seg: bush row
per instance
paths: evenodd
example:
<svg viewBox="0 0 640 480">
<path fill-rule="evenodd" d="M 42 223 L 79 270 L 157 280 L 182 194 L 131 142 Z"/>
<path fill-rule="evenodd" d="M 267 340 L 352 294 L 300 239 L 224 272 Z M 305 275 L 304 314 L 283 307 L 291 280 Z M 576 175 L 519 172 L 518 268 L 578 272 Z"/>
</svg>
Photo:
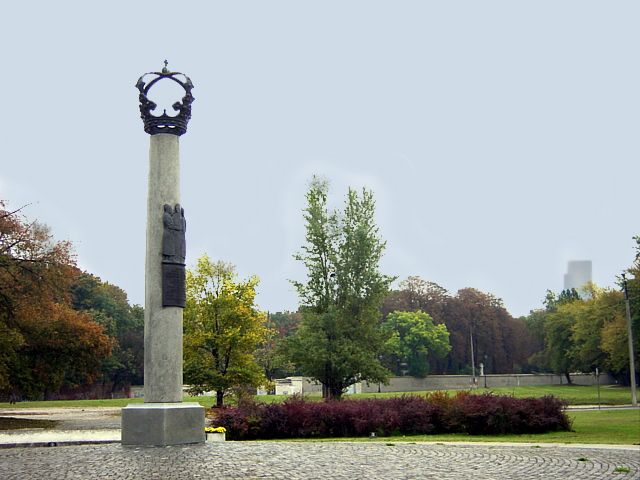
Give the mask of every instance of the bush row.
<svg viewBox="0 0 640 480">
<path fill-rule="evenodd" d="M 215 424 L 227 428 L 227 438 L 232 440 L 368 436 L 373 432 L 379 436 L 454 433 L 467 433 L 472 435 L 540 433 L 559 430 L 569 430 L 572 424 L 564 412 L 565 402 L 553 396 L 538 398 L 517 398 L 489 393 L 477 395 L 463 392 L 450 396 L 443 392 L 436 392 L 425 396 L 408 395 L 394 398 L 319 402 L 307 401 L 300 397 L 293 397 L 280 404 L 265 404 L 244 401 L 235 407 L 225 407 L 214 411 Z"/>
</svg>

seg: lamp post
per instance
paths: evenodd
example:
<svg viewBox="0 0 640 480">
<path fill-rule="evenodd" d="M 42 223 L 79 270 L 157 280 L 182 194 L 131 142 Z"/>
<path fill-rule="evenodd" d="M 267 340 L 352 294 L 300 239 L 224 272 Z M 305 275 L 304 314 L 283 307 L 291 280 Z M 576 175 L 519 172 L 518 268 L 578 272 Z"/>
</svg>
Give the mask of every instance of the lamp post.
<svg viewBox="0 0 640 480">
<path fill-rule="evenodd" d="M 601 408 L 601 403 L 600 388 L 600 384 L 599 377 L 600 375 L 598 367 L 595 368 L 595 373 L 597 384 L 598 405 L 598 410 L 602 409 Z"/>
<path fill-rule="evenodd" d="M 632 329 L 630 307 L 626 275 L 622 273 L 622 277 L 625 300 L 626 313 L 628 337 L 629 358 L 631 390 L 632 396 L 632 406 L 638 406 L 635 372 L 634 352 L 633 345 L 633 334 Z"/>
<path fill-rule="evenodd" d="M 470 329 L 470 344 L 472 373 L 472 388 L 476 388 L 476 384 L 475 361 L 474 351 L 473 338 L 473 331 L 471 326 Z"/>
<path fill-rule="evenodd" d="M 487 362 L 488 356 L 486 353 L 484 356 L 484 369 L 483 373 L 484 379 L 484 387 L 486 390 L 487 386 L 487 368 L 488 364 Z"/>
</svg>

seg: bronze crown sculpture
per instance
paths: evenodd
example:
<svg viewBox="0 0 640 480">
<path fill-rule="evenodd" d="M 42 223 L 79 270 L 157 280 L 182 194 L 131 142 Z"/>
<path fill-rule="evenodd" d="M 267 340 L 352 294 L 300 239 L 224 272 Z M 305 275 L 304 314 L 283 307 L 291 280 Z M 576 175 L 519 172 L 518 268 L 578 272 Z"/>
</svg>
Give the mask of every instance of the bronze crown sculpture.
<svg viewBox="0 0 640 480">
<path fill-rule="evenodd" d="M 190 79 L 182 73 L 169 71 L 167 67 L 168 62 L 165 59 L 163 68 L 161 72 L 151 72 L 143 74 L 137 81 L 136 86 L 140 93 L 139 97 L 141 117 L 144 123 L 144 128 L 145 132 L 151 135 L 163 133 L 171 134 L 180 136 L 186 132 L 188 123 L 191 117 L 191 105 L 194 100 L 191 91 L 194 87 Z M 147 95 L 150 89 L 158 82 L 164 79 L 169 79 L 177 83 L 186 91 L 181 102 L 175 102 L 171 107 L 179 113 L 175 116 L 168 115 L 165 109 L 161 116 L 154 116 L 151 112 L 156 109 L 157 104 L 149 99 Z M 155 75 L 155 77 L 146 84 L 143 78 L 148 75 Z"/>
</svg>

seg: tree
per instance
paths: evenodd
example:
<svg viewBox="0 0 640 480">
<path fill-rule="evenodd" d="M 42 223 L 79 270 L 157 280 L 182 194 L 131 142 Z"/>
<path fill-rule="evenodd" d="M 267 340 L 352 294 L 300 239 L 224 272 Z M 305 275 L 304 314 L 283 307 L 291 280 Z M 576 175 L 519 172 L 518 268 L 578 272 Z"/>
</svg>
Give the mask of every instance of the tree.
<svg viewBox="0 0 640 480">
<path fill-rule="evenodd" d="M 64 286 L 70 272 L 69 265 L 73 262 L 69 242 L 52 242 L 48 229 L 36 222 L 27 222 L 18 209 L 11 211 L 7 210 L 4 202 L 0 200 L 0 387 L 0 391 L 15 390 L 10 378 L 15 366 L 19 350 L 26 342 L 21 330 L 22 310 L 25 306 L 45 303 L 64 296 Z"/>
<path fill-rule="evenodd" d="M 612 319 L 603 325 L 601 335 L 601 342 L 600 346 L 602 350 L 606 355 L 606 362 L 605 366 L 609 372 L 613 374 L 620 379 L 623 383 L 627 384 L 629 380 L 629 361 L 628 338 L 626 314 L 622 308 L 618 308 Z M 640 362 L 640 354 L 638 354 L 638 344 L 636 343 L 634 350 L 637 366 Z"/>
<path fill-rule="evenodd" d="M 498 373 L 516 372 L 527 368 L 527 358 L 542 347 L 542 338 L 537 344 L 524 319 L 513 318 L 504 307 L 500 299 L 472 288 L 461 289 L 453 296 L 440 286 L 416 276 L 411 276 L 399 284 L 401 289 L 392 291 L 385 299 L 382 307 L 383 315 L 387 315 L 395 310 L 412 311 L 423 311 L 429 314 L 435 324 L 445 324 L 450 336 L 451 351 L 442 358 L 428 353 L 427 359 L 431 370 L 440 373 L 471 373 L 470 337 L 473 337 L 476 368 L 480 362 L 485 364 L 485 372 Z"/>
<path fill-rule="evenodd" d="M 550 365 L 547 353 L 545 349 L 545 333 L 544 328 L 548 315 L 546 309 L 531 310 L 529 315 L 523 318 L 530 341 L 533 352 L 527 360 L 528 370 L 537 373 L 551 371 Z"/>
<path fill-rule="evenodd" d="M 528 359 L 529 368 L 535 371 L 547 371 L 565 375 L 567 382 L 571 383 L 570 371 L 574 364 L 571 354 L 574 348 L 572 329 L 575 324 L 575 320 L 566 316 L 566 308 L 558 315 L 558 309 L 574 302 L 581 302 L 581 297 L 575 288 L 562 290 L 559 295 L 548 289 L 543 300 L 544 309 L 532 310 L 524 320 L 527 330 L 531 337 L 533 352 Z"/>
<path fill-rule="evenodd" d="M 624 318 L 624 309 L 623 296 L 621 292 L 608 289 L 601 289 L 592 284 L 588 284 L 587 289 L 587 295 L 585 300 L 576 300 L 566 304 L 565 308 L 572 310 L 575 322 L 572 329 L 572 338 L 573 345 L 570 355 L 573 362 L 573 367 L 575 371 L 592 372 L 597 367 L 602 370 L 610 365 L 607 353 L 602 347 L 603 341 L 602 335 L 606 325 L 616 322 L 616 318 Z"/>
<path fill-rule="evenodd" d="M 473 337 L 475 367 L 478 368 L 479 363 L 484 363 L 486 373 L 507 373 L 518 371 L 533 352 L 530 335 L 523 320 L 513 318 L 505 308 L 501 299 L 473 288 L 466 288 L 458 291 L 456 295 L 448 299 L 444 311 L 444 322 L 449 332 L 452 349 L 448 357 L 447 371 L 454 373 L 470 373 L 472 360 L 470 342 Z"/>
<path fill-rule="evenodd" d="M 266 325 L 268 329 L 268 333 L 256 352 L 256 357 L 257 361 L 262 367 L 266 377 L 270 383 L 271 391 L 275 394 L 275 389 L 273 380 L 295 374 L 295 366 L 289 359 L 289 355 L 287 349 L 287 340 L 297 329 L 302 315 L 297 312 L 284 312 L 267 313 L 267 318 Z"/>
<path fill-rule="evenodd" d="M 548 291 L 544 302 L 546 309 L 532 312 L 527 321 L 529 326 L 539 332 L 544 331 L 544 350 L 530 360 L 540 366 L 547 367 L 556 373 L 564 375 L 571 384 L 570 371 L 591 372 L 598 368 L 624 380 L 628 377 L 628 354 L 623 293 L 615 290 L 599 288 L 591 283 L 584 288 L 584 298 L 581 298 L 575 289 L 565 290 L 558 295 Z"/>
<path fill-rule="evenodd" d="M 575 288 L 562 290 L 558 296 L 553 292 L 551 290 L 547 290 L 545 298 L 543 302 L 547 311 L 552 312 L 556 311 L 559 306 L 579 300 L 581 300 L 581 297 L 578 292 Z"/>
<path fill-rule="evenodd" d="M 627 281 L 632 324 L 634 347 L 636 369 L 637 373 L 640 368 L 640 234 L 632 238 L 635 242 L 635 257 L 632 265 L 627 271 Z M 626 369 L 628 379 L 628 366 Z"/>
<path fill-rule="evenodd" d="M 572 383 L 570 372 L 572 368 L 572 359 L 570 353 L 573 347 L 572 336 L 572 331 L 575 324 L 575 319 L 571 313 L 571 309 L 565 304 L 560 307 L 549 314 L 544 326 L 545 334 L 545 342 L 549 364 L 553 371 L 559 374 L 564 374 L 569 384 Z"/>
<path fill-rule="evenodd" d="M 131 306 L 128 301 L 126 293 L 120 288 L 107 282 L 103 282 L 100 278 L 86 272 L 81 272 L 71 287 L 73 306 L 76 310 L 89 314 L 95 322 L 103 326 L 106 332 L 113 339 L 113 347 L 111 355 L 102 362 L 102 383 L 108 387 L 112 393 L 121 388 L 126 388 L 133 384 L 141 384 L 143 380 L 144 354 L 144 312 L 142 307 L 137 305 Z"/>
<path fill-rule="evenodd" d="M 410 276 L 399 284 L 400 289 L 391 291 L 386 297 L 383 303 L 382 310 L 384 316 L 393 311 L 414 311 L 421 310 L 429 314 L 436 323 L 442 323 L 445 313 L 446 305 L 450 298 L 450 296 L 446 289 L 434 282 L 426 281 L 418 276 Z"/>
<path fill-rule="evenodd" d="M 410 376 L 425 377 L 429 372 L 429 365 L 428 358 L 430 354 L 439 357 L 444 357 L 451 349 L 449 342 L 449 332 L 444 324 L 435 325 L 432 318 L 428 314 L 421 311 L 411 312 L 404 312 L 396 311 L 388 315 L 382 325 L 384 331 L 388 333 L 389 337 L 385 345 L 387 354 L 385 359 L 388 367 L 397 374 L 401 374 L 401 365 L 406 363 Z"/>
<path fill-rule="evenodd" d="M 340 399 L 345 388 L 359 381 L 381 382 L 386 380 L 388 372 L 381 364 L 379 358 L 385 338 L 379 327 L 380 313 L 379 309 L 393 279 L 380 273 L 378 266 L 385 247 L 374 222 L 375 202 L 371 191 L 363 189 L 360 195 L 355 190 L 349 189 L 343 212 L 328 210 L 328 183 L 314 178 L 307 194 L 307 206 L 305 210 L 306 242 L 295 258 L 303 262 L 307 270 L 307 282 L 293 282 L 300 297 L 302 320 L 300 327 L 289 343 L 290 355 L 302 373 L 323 384 L 323 398 Z"/>
<path fill-rule="evenodd" d="M 4 202 L 0 202 L 0 331 L 3 335 L 0 344 L 0 394 L 33 398 L 49 397 L 63 386 L 74 386 L 95 380 L 102 360 L 110 354 L 112 343 L 102 327 L 94 322 L 90 316 L 74 311 L 70 301 L 70 288 L 78 272 L 69 242 L 56 242 L 47 227 L 37 222 L 29 222 L 20 214 L 20 210 L 6 211 Z"/>
<path fill-rule="evenodd" d="M 67 304 L 56 303 L 27 309 L 23 312 L 25 316 L 21 322 L 21 331 L 26 341 L 18 353 L 18 357 L 12 373 L 12 383 L 15 388 L 28 398 L 40 398 L 49 399 L 63 387 L 73 388 L 93 382 L 99 377 L 102 361 L 110 355 L 113 343 L 102 327 L 93 321 L 89 315 L 74 310 Z"/>
<path fill-rule="evenodd" d="M 245 281 L 237 281 L 233 266 L 222 262 L 212 262 L 206 254 L 199 258 L 195 270 L 187 270 L 186 285 L 187 302 L 184 312 L 184 371 L 185 381 L 192 386 L 189 392 L 197 394 L 212 390 L 216 390 L 216 406 L 222 407 L 225 393 L 233 389 L 239 392 L 248 387 L 256 387 L 267 383 L 264 373 L 256 361 L 254 354 L 259 345 L 267 338 L 269 331 L 265 326 L 266 316 L 255 307 L 257 277 L 252 277 Z"/>
</svg>

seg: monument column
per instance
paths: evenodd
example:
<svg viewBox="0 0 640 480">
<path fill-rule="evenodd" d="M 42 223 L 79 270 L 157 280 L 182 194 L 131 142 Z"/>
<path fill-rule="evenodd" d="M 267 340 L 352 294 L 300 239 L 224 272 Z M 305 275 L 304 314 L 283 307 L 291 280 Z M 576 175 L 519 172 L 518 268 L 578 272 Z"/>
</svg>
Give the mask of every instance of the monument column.
<svg viewBox="0 0 640 480">
<path fill-rule="evenodd" d="M 144 404 L 131 404 L 122 409 L 122 445 L 172 445 L 204 442 L 204 408 L 197 403 L 182 403 L 183 366 L 182 339 L 183 309 L 185 305 L 185 239 L 186 223 L 184 211 L 180 204 L 179 151 L 179 139 L 186 131 L 191 114 L 191 104 L 194 99 L 191 93 L 193 86 L 190 79 L 182 73 L 168 71 L 166 60 L 162 72 L 152 72 L 141 76 L 136 85 L 139 91 L 140 109 L 145 131 L 150 135 L 145 274 L 144 377 Z M 178 115 L 169 116 L 166 111 L 158 117 L 151 114 L 158 106 L 147 97 L 151 87 L 161 80 L 177 82 L 185 91 L 184 98 L 172 106 Z M 154 76 L 148 81 L 144 81 L 146 76 Z"/>
<path fill-rule="evenodd" d="M 144 386 L 144 397 L 146 403 L 165 402 L 182 402 L 182 308 L 178 306 L 163 306 L 163 246 L 165 205 L 169 205 L 170 215 L 175 214 L 175 205 L 180 205 L 179 182 L 179 136 L 166 133 L 150 135 L 146 247 L 145 278 Z"/>
</svg>

